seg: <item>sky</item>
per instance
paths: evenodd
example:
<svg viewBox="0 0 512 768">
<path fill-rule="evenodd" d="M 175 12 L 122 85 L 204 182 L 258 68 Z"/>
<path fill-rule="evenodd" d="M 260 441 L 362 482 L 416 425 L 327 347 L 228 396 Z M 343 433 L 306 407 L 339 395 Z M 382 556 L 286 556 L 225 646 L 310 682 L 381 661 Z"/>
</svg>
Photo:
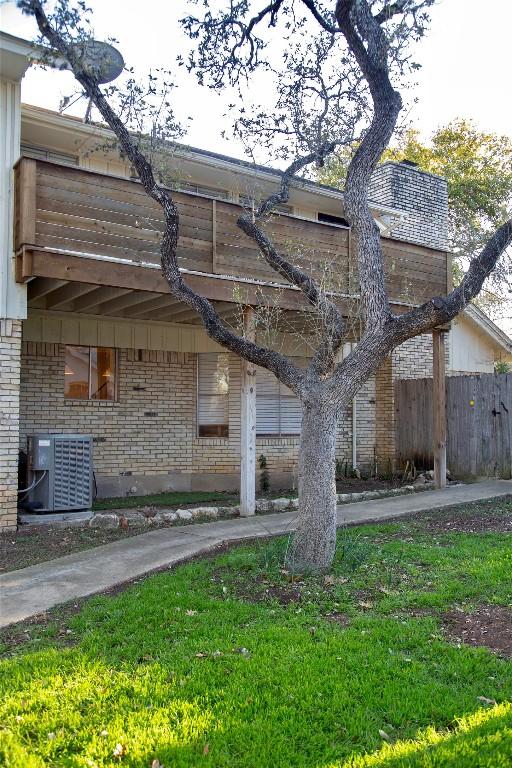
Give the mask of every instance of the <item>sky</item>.
<svg viewBox="0 0 512 768">
<path fill-rule="evenodd" d="M 483 130 L 512 135 L 512 123 L 510 30 L 512 26 L 512 0 L 439 0 L 432 10 L 432 21 L 429 33 L 414 51 L 415 58 L 423 67 L 415 76 L 417 84 L 412 91 L 417 100 L 407 116 L 425 139 L 439 126 L 457 117 L 470 118 Z M 174 67 L 175 53 L 186 48 L 187 42 L 176 21 L 186 13 L 186 0 L 95 0 L 88 0 L 93 12 L 95 35 L 98 39 L 114 36 L 127 64 L 132 65 L 141 73 L 153 66 Z M 242 149 L 237 143 L 220 137 L 222 130 L 230 125 L 224 117 L 230 98 L 199 87 L 183 68 L 177 71 L 179 87 L 173 94 L 177 115 L 185 120 L 192 116 L 186 142 L 205 149 L 242 156 Z M 62 96 L 70 94 L 72 79 L 69 73 L 42 71 L 33 67 L 24 78 L 22 96 L 24 101 L 56 110 Z M 31 40 L 36 33 L 32 19 L 24 18 L 13 1 L 0 4 L 0 29 Z M 70 112 L 81 115 L 85 106 L 82 99 Z"/>
</svg>

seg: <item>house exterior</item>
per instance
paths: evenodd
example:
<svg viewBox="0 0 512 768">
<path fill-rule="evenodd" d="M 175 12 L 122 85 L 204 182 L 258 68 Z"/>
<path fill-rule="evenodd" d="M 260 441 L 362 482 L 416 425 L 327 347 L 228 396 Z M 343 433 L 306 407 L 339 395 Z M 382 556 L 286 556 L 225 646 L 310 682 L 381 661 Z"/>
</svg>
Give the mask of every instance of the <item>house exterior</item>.
<svg viewBox="0 0 512 768">
<path fill-rule="evenodd" d="M 447 372 L 451 375 L 461 375 L 475 373 L 493 373 L 497 362 L 512 364 L 512 339 L 503 331 L 481 310 L 475 305 L 471 305 L 452 322 L 449 337 L 449 358 Z"/>
<path fill-rule="evenodd" d="M 163 218 L 122 159 L 101 147 L 109 133 L 97 126 L 21 103 L 20 82 L 28 65 L 29 43 L 1 33 L 0 103 L 2 146 L 1 184 L 0 333 L 0 528 L 16 526 L 18 450 L 25 450 L 30 433 L 84 433 L 93 435 L 95 475 L 99 495 L 113 496 L 169 490 L 232 489 L 239 486 L 241 446 L 249 432 L 241 395 L 245 364 L 210 340 L 192 311 L 172 298 L 159 268 L 158 245 Z M 180 215 L 179 259 L 184 278 L 213 302 L 226 323 L 239 328 L 244 307 L 253 307 L 270 321 L 258 330 L 259 337 L 305 364 L 312 351 L 311 319 L 300 293 L 277 279 L 235 223 L 241 209 L 278 186 L 280 172 L 189 147 L 175 146 L 167 159 Z M 394 311 L 399 312 L 451 289 L 451 264 L 447 246 L 447 194 L 444 180 L 403 164 L 387 163 L 377 170 L 370 195 L 373 215 L 382 233 L 388 289 Z M 318 276 L 335 280 L 336 300 L 352 322 L 353 331 L 340 354 L 347 354 L 358 337 L 356 270 L 340 191 L 302 180 L 292 186 L 289 203 L 265 225 L 282 249 Z M 402 344 L 363 388 L 339 424 L 338 455 L 358 467 L 387 466 L 394 461 L 393 381 L 398 378 L 432 375 L 432 339 L 427 334 Z M 296 398 L 266 370 L 256 371 L 256 456 L 265 455 L 274 486 L 295 484 L 301 412 Z M 467 330 L 452 329 L 451 365 L 462 366 L 455 350 L 464 331 L 464 344 L 471 346 L 471 332 L 485 336 L 484 321 L 469 312 Z M 495 343 L 493 355 L 504 353 L 509 342 L 503 338 Z"/>
</svg>

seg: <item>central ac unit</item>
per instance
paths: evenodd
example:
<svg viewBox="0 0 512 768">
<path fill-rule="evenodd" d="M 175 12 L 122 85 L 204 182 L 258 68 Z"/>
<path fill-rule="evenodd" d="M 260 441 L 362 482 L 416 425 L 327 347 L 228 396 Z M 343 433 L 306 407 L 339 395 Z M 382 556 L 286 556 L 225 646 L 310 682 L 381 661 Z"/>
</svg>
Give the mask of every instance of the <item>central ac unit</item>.
<svg viewBox="0 0 512 768">
<path fill-rule="evenodd" d="M 92 447 L 93 443 L 91 435 L 60 434 L 39 434 L 28 437 L 28 459 L 29 481 L 28 500 L 31 510 L 39 512 L 50 512 L 89 509 L 92 503 L 93 467 Z"/>
</svg>

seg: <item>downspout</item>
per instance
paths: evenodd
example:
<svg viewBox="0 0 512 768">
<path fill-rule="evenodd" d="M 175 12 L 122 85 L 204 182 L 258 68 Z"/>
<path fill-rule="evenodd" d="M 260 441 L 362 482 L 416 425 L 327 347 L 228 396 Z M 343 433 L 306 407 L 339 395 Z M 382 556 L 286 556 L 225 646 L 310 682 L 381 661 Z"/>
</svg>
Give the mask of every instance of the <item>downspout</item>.
<svg viewBox="0 0 512 768">
<path fill-rule="evenodd" d="M 357 467 L 357 396 L 355 396 L 352 401 L 352 468 L 354 471 Z"/>
</svg>

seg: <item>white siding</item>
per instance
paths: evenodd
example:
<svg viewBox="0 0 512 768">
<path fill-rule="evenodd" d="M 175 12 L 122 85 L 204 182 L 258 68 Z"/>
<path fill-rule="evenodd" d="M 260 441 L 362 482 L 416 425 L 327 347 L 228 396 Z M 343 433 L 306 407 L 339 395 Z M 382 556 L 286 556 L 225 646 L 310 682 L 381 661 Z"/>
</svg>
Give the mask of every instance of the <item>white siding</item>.
<svg viewBox="0 0 512 768">
<path fill-rule="evenodd" d="M 494 369 L 494 360 L 499 357 L 489 337 L 480 330 L 476 325 L 466 318 L 460 317 L 454 321 L 450 334 L 450 369 L 455 372 L 481 373 L 492 373 Z"/>
</svg>

